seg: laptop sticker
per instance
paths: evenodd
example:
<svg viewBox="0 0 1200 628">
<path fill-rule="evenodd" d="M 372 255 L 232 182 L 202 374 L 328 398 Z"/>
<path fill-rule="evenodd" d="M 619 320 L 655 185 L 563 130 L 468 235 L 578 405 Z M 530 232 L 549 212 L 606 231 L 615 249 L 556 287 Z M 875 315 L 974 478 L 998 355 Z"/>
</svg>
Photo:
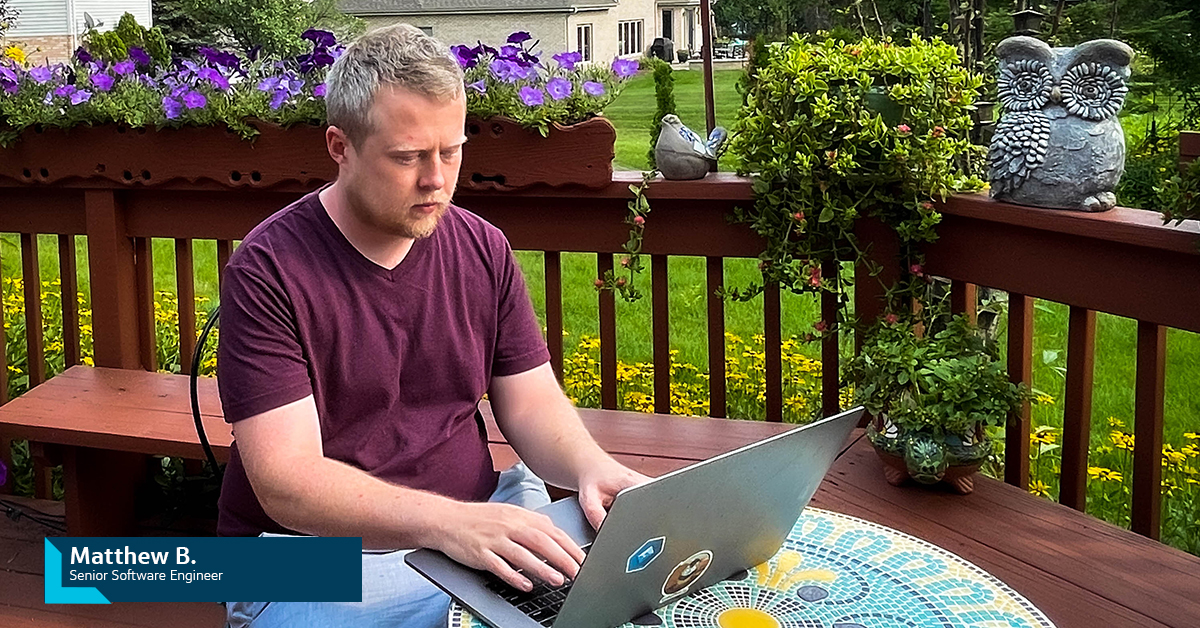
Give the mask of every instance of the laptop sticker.
<svg viewBox="0 0 1200 628">
<path fill-rule="evenodd" d="M 703 550 L 694 554 L 678 564 L 672 571 L 664 583 L 662 589 L 663 601 L 685 594 L 693 583 L 699 580 L 711 564 L 714 554 L 708 550 Z"/>
<path fill-rule="evenodd" d="M 665 544 L 665 537 L 657 537 L 648 540 L 640 547 L 628 558 L 627 563 L 626 573 L 634 573 L 642 570 L 649 566 L 663 551 Z"/>
</svg>

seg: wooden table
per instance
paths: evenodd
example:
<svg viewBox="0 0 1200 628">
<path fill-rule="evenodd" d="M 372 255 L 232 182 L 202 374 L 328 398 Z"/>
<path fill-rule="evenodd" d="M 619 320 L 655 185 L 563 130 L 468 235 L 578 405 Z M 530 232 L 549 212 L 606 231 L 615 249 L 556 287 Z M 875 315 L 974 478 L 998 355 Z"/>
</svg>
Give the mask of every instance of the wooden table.
<svg viewBox="0 0 1200 628">
<path fill-rule="evenodd" d="M 1032 601 L 1061 628 L 1200 628 L 1200 559 L 1004 484 L 980 477 L 973 495 L 959 496 L 946 491 L 890 486 L 882 478 L 881 465 L 864 438 L 835 464 L 813 501 L 816 506 L 864 518 L 931 542 L 980 566 Z M 129 499 L 116 484 L 122 475 L 133 474 L 137 456 L 157 453 L 194 458 L 202 458 L 191 416 L 185 377 L 132 371 L 75 367 L 0 408 L 0 434 L 60 446 L 67 480 L 67 518 L 73 534 L 118 529 L 130 521 L 120 510 Z M 778 424 L 581 409 L 580 414 L 599 443 L 621 461 L 645 473 L 655 476 L 789 428 Z M 228 457 L 230 430 L 222 420 L 214 380 L 201 380 L 201 406 L 209 437 L 220 459 Z M 487 430 L 498 469 L 517 460 L 489 416 Z M 41 600 L 25 601 L 30 608 Z"/>
</svg>

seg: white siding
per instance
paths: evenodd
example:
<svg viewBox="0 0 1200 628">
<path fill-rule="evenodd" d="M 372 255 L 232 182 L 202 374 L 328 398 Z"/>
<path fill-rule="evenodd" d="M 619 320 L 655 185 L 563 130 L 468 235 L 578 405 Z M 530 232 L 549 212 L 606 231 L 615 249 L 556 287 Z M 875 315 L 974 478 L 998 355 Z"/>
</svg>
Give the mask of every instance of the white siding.
<svg viewBox="0 0 1200 628">
<path fill-rule="evenodd" d="M 8 32 L 8 37 L 13 38 L 28 37 L 48 35 L 65 35 L 69 33 L 67 0 L 11 0 L 9 5 L 21 11 L 16 27 Z"/>
<path fill-rule="evenodd" d="M 16 28 L 9 32 L 9 37 L 14 38 L 53 35 L 80 35 L 84 30 L 84 12 L 89 13 L 94 19 L 104 23 L 100 30 L 106 31 L 114 27 L 125 12 L 132 13 L 142 26 L 152 26 L 151 0 L 46 0 L 11 0 L 11 5 L 21 11 Z M 73 5 L 74 13 L 73 24 L 69 19 L 68 4 Z"/>
<path fill-rule="evenodd" d="M 147 27 L 152 26 L 151 0 L 73 0 L 77 35 L 81 34 L 85 28 L 84 13 L 90 14 L 93 19 L 104 24 L 97 30 L 106 31 L 115 27 L 124 13 L 132 13 L 140 25 Z"/>
</svg>

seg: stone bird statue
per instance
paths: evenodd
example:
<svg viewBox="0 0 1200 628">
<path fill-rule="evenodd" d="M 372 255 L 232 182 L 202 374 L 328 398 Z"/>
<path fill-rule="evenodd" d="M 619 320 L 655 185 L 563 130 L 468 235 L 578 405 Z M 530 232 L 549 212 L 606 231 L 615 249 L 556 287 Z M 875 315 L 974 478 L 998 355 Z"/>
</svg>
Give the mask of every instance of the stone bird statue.
<svg viewBox="0 0 1200 628">
<path fill-rule="evenodd" d="M 677 180 L 689 180 L 702 178 L 709 172 L 710 164 L 716 163 L 720 148 L 729 135 L 723 127 L 714 128 L 707 141 L 683 124 L 675 114 L 669 114 L 663 117 L 661 130 L 655 146 L 655 158 L 658 169 L 666 179 Z"/>
</svg>

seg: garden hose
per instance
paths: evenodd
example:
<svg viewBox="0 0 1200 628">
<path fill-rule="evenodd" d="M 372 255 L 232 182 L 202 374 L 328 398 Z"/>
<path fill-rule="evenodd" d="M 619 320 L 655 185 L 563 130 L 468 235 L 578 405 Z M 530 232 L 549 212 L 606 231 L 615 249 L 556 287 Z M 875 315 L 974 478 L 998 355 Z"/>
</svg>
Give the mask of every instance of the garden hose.
<svg viewBox="0 0 1200 628">
<path fill-rule="evenodd" d="M 190 388 L 191 406 L 196 429 L 202 447 L 214 476 L 220 476 L 224 473 L 217 462 L 215 455 L 207 438 L 201 418 L 198 394 L 198 372 L 200 368 L 201 357 L 208 335 L 218 319 L 220 306 L 218 305 L 212 311 L 199 337 L 198 342 L 193 352 L 190 376 Z"/>
</svg>

